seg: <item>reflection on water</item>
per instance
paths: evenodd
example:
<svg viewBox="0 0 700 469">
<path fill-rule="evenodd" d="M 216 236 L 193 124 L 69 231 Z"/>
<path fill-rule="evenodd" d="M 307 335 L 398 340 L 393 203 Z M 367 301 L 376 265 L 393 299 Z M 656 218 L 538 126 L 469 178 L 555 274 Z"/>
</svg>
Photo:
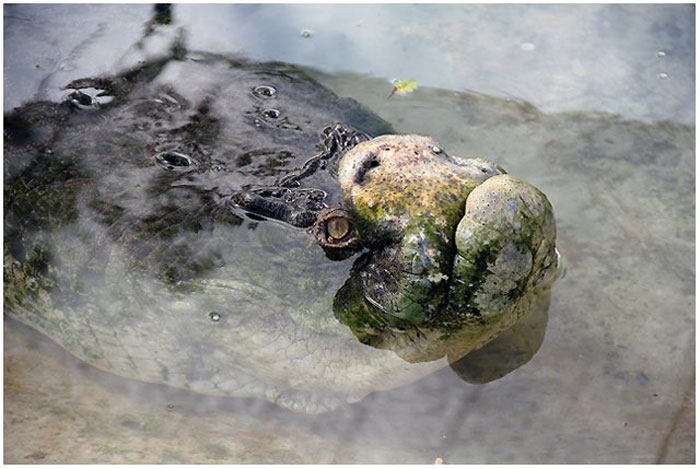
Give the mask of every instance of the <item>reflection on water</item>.
<svg viewBox="0 0 700 469">
<path fill-rule="evenodd" d="M 484 384 L 501 378 L 510 372 L 522 366 L 531 360 L 540 348 L 544 340 L 551 294 L 547 292 L 538 296 L 531 312 L 523 317 L 512 327 L 485 346 L 450 364 L 451 368 L 465 381 L 474 384 Z"/>
<path fill-rule="evenodd" d="M 693 128 L 671 122 L 643 123 L 606 114 L 576 112 L 545 115 L 523 102 L 421 87 L 414 95 L 386 101 L 387 81 L 357 75 L 316 73 L 317 78 L 340 95 L 356 97 L 393 124 L 397 131 L 433 135 L 451 154 L 488 157 L 540 187 L 552 201 L 557 218 L 559 247 L 567 263 L 567 277 L 553 289 L 547 333 L 539 352 L 528 364 L 496 381 L 476 386 L 465 384 L 448 368 L 411 385 L 378 394 L 320 417 L 292 414 L 256 399 L 218 399 L 115 378 L 82 366 L 21 327 L 5 321 L 5 453 L 7 462 L 67 461 L 221 462 L 432 462 L 437 455 L 451 462 L 608 462 L 690 461 L 694 459 L 693 316 L 693 205 L 694 179 Z M 483 371 L 466 363 L 462 368 L 476 382 Z M 259 225 L 251 239 L 263 239 Z M 681 38 L 688 31 L 680 24 Z"/>
<path fill-rule="evenodd" d="M 239 52 L 257 60 L 280 60 L 319 68 L 329 72 L 354 72 L 386 79 L 416 79 L 420 85 L 461 91 L 474 90 L 492 95 L 525 99 L 547 112 L 577 110 L 614 112 L 642 120 L 671 119 L 685 123 L 694 123 L 694 107 L 688 105 L 694 98 L 694 7 L 690 5 L 456 5 L 448 7 L 437 5 L 222 5 L 199 6 L 183 4 L 176 8 L 175 19 L 187 29 L 190 48 L 223 53 Z M 115 71 L 115 66 L 138 60 L 138 54 L 123 54 L 139 39 L 143 25 L 150 16 L 150 6 L 140 5 L 127 9 L 111 6 L 73 5 L 69 6 L 24 7 L 6 6 L 7 34 L 22 38 L 36 54 L 30 61 L 25 48 L 5 47 L 6 73 L 5 110 L 32 96 L 48 72 L 54 73 L 44 86 L 57 86 L 79 77 Z M 81 28 L 67 28 L 72 18 L 81 18 Z M 309 30 L 312 34 L 306 38 L 302 31 Z"/>
</svg>

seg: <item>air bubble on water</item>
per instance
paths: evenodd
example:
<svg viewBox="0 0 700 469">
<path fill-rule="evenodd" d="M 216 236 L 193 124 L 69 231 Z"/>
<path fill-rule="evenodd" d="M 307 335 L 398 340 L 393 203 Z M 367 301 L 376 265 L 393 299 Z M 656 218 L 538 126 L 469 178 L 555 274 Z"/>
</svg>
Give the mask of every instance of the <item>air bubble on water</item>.
<svg viewBox="0 0 700 469">
<path fill-rule="evenodd" d="M 276 94 L 277 90 L 273 87 L 269 85 L 257 85 L 252 91 L 256 96 L 261 97 L 272 97 Z"/>
<path fill-rule="evenodd" d="M 92 87 L 85 87 L 83 88 L 71 90 L 67 98 L 68 101 L 74 109 L 83 110 L 93 110 L 97 109 L 102 105 L 107 104 L 114 100 L 114 96 L 112 96 L 105 90 Z"/>
<path fill-rule="evenodd" d="M 169 410 L 173 410 L 175 407 L 174 403 L 170 402 L 167 405 L 167 409 Z"/>
<path fill-rule="evenodd" d="M 663 72 L 658 75 L 658 78 L 664 80 L 668 78 L 668 74 L 664 72 Z"/>
<path fill-rule="evenodd" d="M 656 55 L 659 57 L 664 57 L 666 56 L 666 52 L 662 50 L 658 50 L 660 51 L 657 51 Z"/>
<path fill-rule="evenodd" d="M 217 322 L 220 321 L 221 317 L 221 315 L 217 312 L 211 312 L 209 313 L 209 317 L 213 322 Z"/>
<path fill-rule="evenodd" d="M 263 110 L 261 114 L 265 117 L 268 118 L 273 119 L 277 119 L 280 115 L 280 111 L 276 109 L 272 108 L 271 109 L 267 109 Z"/>
<path fill-rule="evenodd" d="M 308 29 L 302 29 L 300 33 L 301 37 L 306 38 L 307 38 L 311 37 L 312 33 L 312 31 Z"/>
<path fill-rule="evenodd" d="M 525 42 L 521 44 L 520 48 L 524 51 L 531 51 L 535 50 L 536 46 L 532 43 L 528 42 Z"/>
<path fill-rule="evenodd" d="M 75 106 L 75 107 L 84 108 L 90 107 L 94 102 L 92 96 L 89 94 L 85 93 L 80 90 L 76 90 L 71 93 L 69 97 L 71 104 Z"/>
<path fill-rule="evenodd" d="M 165 151 L 155 155 L 154 158 L 159 165 L 170 171 L 185 171 L 193 167 L 197 164 L 194 159 L 188 155 L 183 153 L 172 151 Z"/>
</svg>

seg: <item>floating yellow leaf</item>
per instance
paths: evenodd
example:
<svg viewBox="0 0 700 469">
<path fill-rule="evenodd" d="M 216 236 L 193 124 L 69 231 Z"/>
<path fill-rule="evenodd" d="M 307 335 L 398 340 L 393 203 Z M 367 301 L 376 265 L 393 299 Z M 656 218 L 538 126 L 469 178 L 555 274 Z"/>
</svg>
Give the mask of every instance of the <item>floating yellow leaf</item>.
<svg viewBox="0 0 700 469">
<path fill-rule="evenodd" d="M 390 94 L 387 99 L 391 97 L 395 94 L 404 95 L 412 92 L 417 89 L 418 85 L 416 80 L 395 80 L 393 83 L 393 88 Z"/>
</svg>

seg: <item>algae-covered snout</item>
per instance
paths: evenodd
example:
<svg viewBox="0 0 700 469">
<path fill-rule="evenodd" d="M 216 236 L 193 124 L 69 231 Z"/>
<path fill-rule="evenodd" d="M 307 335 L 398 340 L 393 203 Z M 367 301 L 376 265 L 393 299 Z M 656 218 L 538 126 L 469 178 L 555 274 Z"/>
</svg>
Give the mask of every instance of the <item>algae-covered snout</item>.
<svg viewBox="0 0 700 469">
<path fill-rule="evenodd" d="M 395 338 L 397 330 L 412 331 L 414 338 L 438 334 L 442 338 L 459 336 L 464 353 L 481 346 L 522 316 L 529 296 L 550 284 L 556 271 L 555 229 L 552 207 L 544 194 L 526 182 L 507 174 L 498 166 L 481 158 L 465 159 L 452 157 L 431 138 L 411 135 L 386 135 L 359 144 L 344 155 L 339 164 L 338 172 L 345 210 L 349 213 L 358 243 L 365 250 L 355 263 L 351 277 L 336 298 L 334 314 L 364 342 L 378 344 L 389 334 Z M 430 358 L 437 352 L 432 342 Z"/>
</svg>

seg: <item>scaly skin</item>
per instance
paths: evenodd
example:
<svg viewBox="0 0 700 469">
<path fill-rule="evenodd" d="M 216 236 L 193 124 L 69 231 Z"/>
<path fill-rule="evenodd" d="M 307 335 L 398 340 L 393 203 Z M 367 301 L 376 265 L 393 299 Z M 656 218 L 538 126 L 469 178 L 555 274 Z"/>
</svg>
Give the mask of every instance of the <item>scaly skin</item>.
<svg viewBox="0 0 700 469">
<path fill-rule="evenodd" d="M 101 86 L 116 95 L 110 103 L 78 110 L 59 103 L 30 103 L 5 118 L 5 194 L 4 313 L 42 332 L 82 360 L 121 376 L 225 396 L 262 396 L 292 410 L 317 413 L 417 379 L 433 371 L 483 345 L 527 311 L 536 292 L 550 283 L 554 266 L 554 227 L 549 204 L 542 194 L 481 159 L 457 160 L 426 137 L 388 135 L 358 144 L 369 134 L 391 130 L 387 124 L 351 100 L 342 100 L 289 66 L 248 64 L 206 54 L 195 60 L 166 59 L 114 78 L 78 80 L 73 86 Z M 363 252 L 353 258 L 332 261 L 314 243 L 314 234 L 300 228 L 312 223 L 320 206 L 343 203 Z M 276 88 L 275 96 L 258 96 L 253 92 L 259 84 Z M 265 117 L 268 109 L 280 110 L 275 118 Z"/>
<path fill-rule="evenodd" d="M 392 349 L 411 362 L 433 359 L 449 352 L 463 355 L 482 346 L 514 323 L 529 310 L 535 295 L 551 285 L 556 270 L 555 233 L 552 209 L 544 194 L 525 182 L 506 174 L 494 165 L 483 159 L 464 160 L 452 158 L 428 137 L 386 135 L 358 145 L 344 156 L 339 166 L 339 178 L 346 205 L 353 214 L 358 236 L 365 245 L 374 249 L 363 267 L 356 269 L 336 304 L 336 316 L 351 327 L 360 340 L 378 347 Z"/>
</svg>

